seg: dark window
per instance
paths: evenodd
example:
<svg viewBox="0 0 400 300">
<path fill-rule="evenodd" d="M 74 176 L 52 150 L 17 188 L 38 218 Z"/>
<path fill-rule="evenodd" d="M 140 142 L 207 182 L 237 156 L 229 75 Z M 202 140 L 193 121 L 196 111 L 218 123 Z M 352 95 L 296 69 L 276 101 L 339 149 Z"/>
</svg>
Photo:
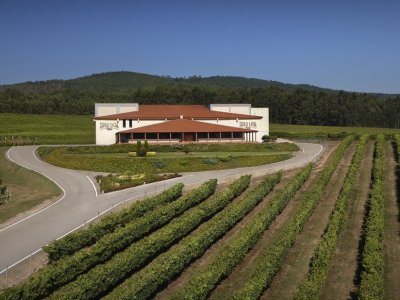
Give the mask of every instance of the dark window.
<svg viewBox="0 0 400 300">
<path fill-rule="evenodd" d="M 123 128 L 126 128 L 126 121 L 127 120 L 123 119 Z"/>
<path fill-rule="evenodd" d="M 243 133 L 241 132 L 234 132 L 233 134 L 233 138 L 237 139 L 242 138 L 243 138 Z"/>
<path fill-rule="evenodd" d="M 226 139 L 230 139 L 231 137 L 231 132 L 222 132 L 221 135 L 222 138 Z"/>
<path fill-rule="evenodd" d="M 157 138 L 157 133 L 147 133 L 146 136 L 146 138 L 152 140 L 156 140 Z"/>
<path fill-rule="evenodd" d="M 132 119 L 130 119 L 129 122 L 129 128 L 132 128 Z"/>
<path fill-rule="evenodd" d="M 182 134 L 180 133 L 172 133 L 172 137 L 170 138 L 175 139 L 181 139 L 182 138 Z"/>
<path fill-rule="evenodd" d="M 170 134 L 168 133 L 159 133 L 159 139 L 162 140 L 160 139 L 165 140 L 169 140 L 170 136 Z"/>
<path fill-rule="evenodd" d="M 133 139 L 136 140 L 143 140 L 144 138 L 144 133 L 133 133 Z"/>
<path fill-rule="evenodd" d="M 212 139 L 218 139 L 219 137 L 219 132 L 210 132 L 209 134 L 209 138 Z"/>
<path fill-rule="evenodd" d="M 207 139 L 208 135 L 207 136 L 207 132 L 201 132 L 197 133 L 198 140 L 199 139 Z"/>
</svg>

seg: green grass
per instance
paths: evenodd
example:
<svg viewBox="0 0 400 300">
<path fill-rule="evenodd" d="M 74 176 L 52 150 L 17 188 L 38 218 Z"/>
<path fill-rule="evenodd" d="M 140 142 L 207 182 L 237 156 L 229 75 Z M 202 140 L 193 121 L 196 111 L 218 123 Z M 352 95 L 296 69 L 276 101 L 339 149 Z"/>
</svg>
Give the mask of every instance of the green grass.
<svg viewBox="0 0 400 300">
<path fill-rule="evenodd" d="M 314 136 L 319 137 L 323 137 L 329 134 L 332 135 L 336 135 L 344 133 L 349 134 L 369 134 L 374 135 L 382 133 L 387 135 L 390 134 L 400 133 L 400 129 L 390 128 L 382 128 L 360 127 L 350 127 L 328 126 L 297 125 L 274 124 L 270 124 L 270 129 L 271 135 L 294 137 L 312 137 Z"/>
<path fill-rule="evenodd" d="M 20 141 L 27 139 L 36 144 L 93 144 L 95 141 L 95 126 L 91 116 L 87 115 L 42 115 L 20 114 L 9 114 L 2 113 L 0 116 L 1 121 L 0 132 L 0 145 L 5 143 L 4 136 L 9 142 L 11 137 Z M 17 137 L 23 137 L 20 139 Z"/>
<path fill-rule="evenodd" d="M 8 204 L 0 205 L 0 223 L 2 223 L 18 214 L 28 210 L 48 199 L 53 199 L 61 194 L 61 190 L 51 181 L 39 174 L 30 170 L 25 169 L 8 161 L 5 157 L 8 148 L 4 147 L 0 147 L 0 176 L 3 180 L 3 184 L 7 184 L 11 193 L 11 199 Z"/>
<path fill-rule="evenodd" d="M 247 152 L 247 155 L 239 156 L 230 155 L 230 153 L 213 152 L 213 155 L 207 156 L 195 156 L 182 154 L 173 152 L 160 154 L 161 156 L 166 155 L 171 155 L 172 157 L 128 157 L 127 153 L 121 154 L 100 153 L 80 154 L 87 148 L 94 148 L 92 147 L 58 147 L 54 148 L 50 147 L 41 147 L 38 154 L 47 162 L 54 165 L 66 168 L 82 170 L 117 173 L 131 172 L 137 174 L 170 173 L 215 170 L 254 166 L 267 164 L 291 158 L 291 154 L 271 151 L 266 151 L 264 155 L 255 155 L 251 152 Z M 77 153 L 76 148 L 82 151 Z M 177 155 L 177 157 L 172 156 Z"/>
</svg>

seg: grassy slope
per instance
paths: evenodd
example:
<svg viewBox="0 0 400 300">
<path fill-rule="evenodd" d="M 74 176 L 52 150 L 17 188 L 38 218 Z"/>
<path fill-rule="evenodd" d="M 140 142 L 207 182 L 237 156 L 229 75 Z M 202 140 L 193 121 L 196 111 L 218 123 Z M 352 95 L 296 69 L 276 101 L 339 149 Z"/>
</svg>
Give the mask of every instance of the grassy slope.
<svg viewBox="0 0 400 300">
<path fill-rule="evenodd" d="M 8 148 L 0 147 L 0 178 L 2 178 L 4 184 L 8 185 L 12 197 L 10 202 L 5 205 L 0 205 L 0 224 L 20 213 L 28 210 L 48 199 L 52 199 L 61 194 L 61 190 L 52 182 L 43 176 L 31 171 L 18 166 L 8 161 L 5 157 Z"/>
<path fill-rule="evenodd" d="M 90 144 L 95 142 L 95 128 L 92 116 L 82 115 L 41 115 L 19 114 L 10 114 L 0 114 L 0 141 L 4 139 L 5 136 L 9 137 L 14 136 L 29 137 L 41 144 Z"/>
<path fill-rule="evenodd" d="M 308 134 L 311 135 L 322 133 L 320 134 L 339 134 L 344 132 L 349 134 L 352 133 L 356 133 L 363 134 L 361 133 L 376 134 L 382 133 L 385 134 L 389 134 L 400 133 L 400 129 L 388 128 L 381 128 L 359 127 L 350 127 L 328 126 L 323 126 L 301 125 L 297 125 L 275 124 L 270 124 L 270 131 L 272 136 L 275 133 L 286 133 L 303 136 Z"/>
</svg>

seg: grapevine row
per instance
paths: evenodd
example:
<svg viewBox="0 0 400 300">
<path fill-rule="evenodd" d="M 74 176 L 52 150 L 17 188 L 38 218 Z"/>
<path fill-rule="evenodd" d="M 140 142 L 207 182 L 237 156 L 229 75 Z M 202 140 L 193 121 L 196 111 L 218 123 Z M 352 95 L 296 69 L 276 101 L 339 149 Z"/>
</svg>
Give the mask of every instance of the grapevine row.
<svg viewBox="0 0 400 300">
<path fill-rule="evenodd" d="M 118 213 L 114 213 L 107 216 L 97 223 L 91 225 L 88 229 L 74 232 L 59 240 L 55 240 L 43 248 L 48 254 L 50 263 L 51 262 L 55 261 L 66 255 L 70 255 L 83 248 L 93 244 L 104 235 L 113 231 L 118 227 L 126 224 L 139 217 L 158 206 L 162 205 L 177 199 L 182 194 L 183 184 L 179 183 L 157 195 L 140 201 L 135 202 L 125 209 Z"/>
<path fill-rule="evenodd" d="M 250 222 L 243 228 L 237 232 L 221 247 L 216 256 L 210 263 L 201 267 L 201 269 L 196 271 L 194 276 L 190 279 L 188 283 L 175 293 L 172 298 L 175 299 L 205 299 L 220 281 L 231 273 L 237 264 L 243 259 L 246 254 L 257 242 L 264 232 L 280 212 L 285 208 L 289 201 L 309 177 L 312 167 L 310 163 L 306 168 L 299 173 L 291 182 L 287 184 L 281 189 L 277 193 L 267 204 L 263 209 L 253 216 Z"/>
<path fill-rule="evenodd" d="M 233 298 L 242 300 L 245 299 L 258 299 L 266 288 L 270 285 L 276 273 L 281 267 L 288 252 L 302 230 L 306 222 L 313 212 L 320 200 L 322 195 L 328 184 L 333 174 L 342 158 L 347 147 L 353 140 L 354 136 L 347 136 L 341 143 L 335 151 L 333 156 L 323 170 L 317 182 L 305 196 L 300 206 L 291 220 L 281 231 L 278 235 L 276 240 L 271 246 L 264 249 L 260 254 L 260 259 L 254 270 L 250 275 L 250 278 L 234 293 Z"/>
<path fill-rule="evenodd" d="M 377 137 L 373 167 L 373 182 L 370 200 L 369 203 L 369 211 L 366 222 L 365 244 L 363 251 L 362 264 L 361 283 L 359 293 L 360 299 L 383 299 L 384 283 L 383 273 L 384 271 L 383 245 L 384 227 L 384 196 L 383 187 L 384 165 L 384 148 L 385 138 L 383 134 L 377 135 Z"/>
<path fill-rule="evenodd" d="M 169 282 L 176 276 L 182 272 L 191 262 L 199 257 L 217 240 L 221 237 L 256 206 L 281 179 L 282 173 L 277 174 L 266 178 L 249 193 L 234 205 L 228 207 L 209 221 L 201 226 L 192 234 L 184 239 L 177 245 L 153 260 L 152 263 L 135 274 L 128 279 L 121 285 L 116 288 L 113 292 L 106 296 L 106 299 L 147 299 L 157 292 L 161 286 Z"/>
<path fill-rule="evenodd" d="M 348 171 L 342 188 L 338 197 L 333 211 L 330 217 L 330 221 L 325 230 L 320 243 L 316 250 L 312 259 L 310 269 L 306 279 L 300 286 L 298 291 L 294 298 L 297 299 L 318 299 L 320 290 L 325 281 L 332 257 L 333 257 L 336 247 L 337 238 L 345 222 L 346 215 L 350 194 L 353 189 L 354 183 L 360 167 L 364 152 L 366 143 L 369 137 L 368 135 L 362 135 L 355 153 L 353 157 L 352 163 Z"/>
<path fill-rule="evenodd" d="M 133 244 L 123 252 L 116 255 L 110 260 L 105 263 L 94 268 L 87 273 L 82 275 L 75 281 L 63 287 L 50 296 L 53 299 L 91 299 L 99 297 L 120 283 L 125 278 L 134 271 L 144 266 L 149 260 L 168 248 L 181 238 L 188 234 L 200 224 L 222 209 L 237 196 L 245 190 L 250 182 L 250 176 L 243 176 L 225 189 L 173 220 L 164 227 L 143 239 Z"/>
<path fill-rule="evenodd" d="M 57 288 L 73 280 L 79 275 L 85 272 L 96 265 L 104 262 L 111 258 L 114 254 L 119 252 L 126 248 L 134 241 L 144 236 L 153 230 L 162 226 L 168 222 L 177 215 L 207 198 L 215 191 L 216 185 L 215 179 L 205 183 L 200 187 L 189 192 L 177 200 L 148 212 L 141 217 L 110 233 L 105 235 L 93 247 L 76 252 L 74 255 L 65 257 L 50 265 L 34 276 L 20 285 L 11 288 L 5 292 L 10 299 L 18 299 L 23 298 L 36 299 L 48 295 Z"/>
</svg>

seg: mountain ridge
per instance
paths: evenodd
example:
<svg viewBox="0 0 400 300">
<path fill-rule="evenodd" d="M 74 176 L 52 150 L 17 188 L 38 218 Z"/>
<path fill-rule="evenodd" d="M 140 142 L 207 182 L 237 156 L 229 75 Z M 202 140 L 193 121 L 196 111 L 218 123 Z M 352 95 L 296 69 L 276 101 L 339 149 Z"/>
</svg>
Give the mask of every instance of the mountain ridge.
<svg viewBox="0 0 400 300">
<path fill-rule="evenodd" d="M 293 84 L 270 80 L 249 77 L 237 76 L 224 76 L 220 75 L 204 77 L 200 76 L 180 77 L 176 77 L 157 75 L 128 71 L 112 71 L 92 74 L 65 80 L 59 79 L 55 79 L 39 81 L 30 81 L 13 84 L 4 85 L 0 85 L 0 90 L 10 89 L 16 89 L 22 92 L 31 93 L 38 93 L 60 91 L 70 89 L 85 92 L 91 92 L 95 93 L 108 91 L 127 92 L 131 92 L 140 89 L 153 88 L 158 86 L 175 85 L 200 86 L 206 86 L 216 88 L 254 88 L 277 87 L 285 90 L 292 91 L 298 89 L 305 89 L 319 92 L 336 93 L 343 91 L 320 87 L 308 84 Z M 399 95 L 397 94 L 375 93 L 354 92 L 356 93 L 369 94 L 384 98 Z"/>
</svg>

